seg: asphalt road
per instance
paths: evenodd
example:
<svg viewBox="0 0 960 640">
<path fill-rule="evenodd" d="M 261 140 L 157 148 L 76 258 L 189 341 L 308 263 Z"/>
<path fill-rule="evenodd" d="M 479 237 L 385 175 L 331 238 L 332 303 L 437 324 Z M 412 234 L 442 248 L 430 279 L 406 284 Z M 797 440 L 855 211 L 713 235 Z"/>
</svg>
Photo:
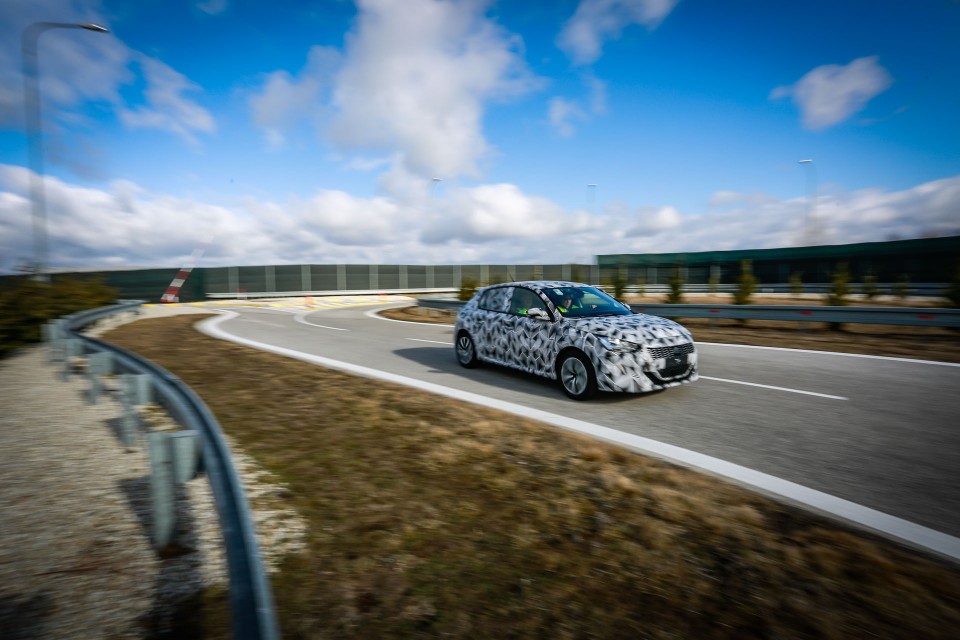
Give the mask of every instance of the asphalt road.
<svg viewBox="0 0 960 640">
<path fill-rule="evenodd" d="M 454 359 L 451 326 L 400 322 L 370 317 L 370 306 L 318 311 L 231 308 L 240 315 L 219 325 L 221 330 L 235 336 L 463 390 L 638 435 L 715 457 L 848 500 L 953 536 L 960 534 L 960 366 L 840 355 L 699 343 L 701 381 L 648 395 L 602 394 L 590 402 L 569 401 L 554 382 L 491 366 L 466 371 Z"/>
</svg>

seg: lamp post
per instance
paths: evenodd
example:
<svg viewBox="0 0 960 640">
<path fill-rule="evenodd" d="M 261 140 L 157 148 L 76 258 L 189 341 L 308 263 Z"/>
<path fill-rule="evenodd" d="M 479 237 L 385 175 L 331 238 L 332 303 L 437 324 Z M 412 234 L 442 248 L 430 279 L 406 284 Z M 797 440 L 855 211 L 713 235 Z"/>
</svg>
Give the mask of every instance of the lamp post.
<svg viewBox="0 0 960 640">
<path fill-rule="evenodd" d="M 807 174 L 808 210 L 805 233 L 807 242 L 811 245 L 817 244 L 819 237 L 819 231 L 817 227 L 816 214 L 816 203 L 818 186 L 817 181 L 817 173 L 816 166 L 813 159 L 802 159 L 797 162 L 805 165 L 810 168 Z"/>
<path fill-rule="evenodd" d="M 39 36 L 47 30 L 58 28 L 71 29 L 83 29 L 96 32 L 109 33 L 108 28 L 92 23 L 37 22 L 29 25 L 22 31 L 21 44 L 26 128 L 28 141 L 28 164 L 31 172 L 30 183 L 32 206 L 35 277 L 41 281 L 49 282 L 49 276 L 45 273 L 47 256 L 46 207 L 44 187 L 41 109 L 38 76 L 37 48 Z"/>
</svg>

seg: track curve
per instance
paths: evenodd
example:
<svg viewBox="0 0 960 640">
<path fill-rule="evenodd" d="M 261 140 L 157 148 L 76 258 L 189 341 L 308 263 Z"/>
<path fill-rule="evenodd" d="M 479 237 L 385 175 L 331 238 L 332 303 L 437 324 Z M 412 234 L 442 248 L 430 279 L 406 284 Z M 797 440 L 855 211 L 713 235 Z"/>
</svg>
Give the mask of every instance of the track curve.
<svg viewBox="0 0 960 640">
<path fill-rule="evenodd" d="M 752 469 L 953 536 L 960 536 L 960 432 L 953 427 L 960 415 L 960 366 L 908 360 L 700 343 L 702 381 L 646 396 L 603 394 L 586 404 L 567 400 L 555 383 L 491 366 L 468 371 L 457 364 L 452 347 L 452 326 L 392 321 L 372 315 L 369 305 L 327 310 L 231 308 L 238 315 L 219 323 L 219 331 L 230 336 L 486 397 L 645 438 Z"/>
</svg>

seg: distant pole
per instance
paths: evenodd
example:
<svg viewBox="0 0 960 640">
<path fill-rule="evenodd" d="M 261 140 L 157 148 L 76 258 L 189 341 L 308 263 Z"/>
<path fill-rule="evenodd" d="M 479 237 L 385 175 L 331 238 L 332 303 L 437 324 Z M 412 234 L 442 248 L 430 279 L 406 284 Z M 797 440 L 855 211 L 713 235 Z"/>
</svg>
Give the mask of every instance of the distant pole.
<svg viewBox="0 0 960 640">
<path fill-rule="evenodd" d="M 435 177 L 431 179 L 430 192 L 431 197 L 432 195 L 434 190 L 437 185 L 441 182 L 442 182 L 442 179 Z"/>
<path fill-rule="evenodd" d="M 588 211 L 593 212 L 593 208 L 595 201 L 595 195 L 597 184 L 591 183 L 587 185 L 587 199 Z"/>
<path fill-rule="evenodd" d="M 816 245 L 819 240 L 819 232 L 816 217 L 816 205 L 818 186 L 817 170 L 813 159 L 802 159 L 797 162 L 805 165 L 810 168 L 807 173 L 808 209 L 807 217 L 805 223 L 805 229 L 806 241 L 811 245 Z"/>
<path fill-rule="evenodd" d="M 29 25 L 23 30 L 21 38 L 22 66 L 24 81 L 24 101 L 26 128 L 28 143 L 28 163 L 31 173 L 30 183 L 32 206 L 35 279 L 49 283 L 49 276 L 46 272 L 47 252 L 46 209 L 44 177 L 40 94 L 39 90 L 37 48 L 39 36 L 45 31 L 56 28 L 73 29 L 82 29 L 104 33 L 110 33 L 105 27 L 91 23 L 73 23 L 37 22 Z"/>
</svg>

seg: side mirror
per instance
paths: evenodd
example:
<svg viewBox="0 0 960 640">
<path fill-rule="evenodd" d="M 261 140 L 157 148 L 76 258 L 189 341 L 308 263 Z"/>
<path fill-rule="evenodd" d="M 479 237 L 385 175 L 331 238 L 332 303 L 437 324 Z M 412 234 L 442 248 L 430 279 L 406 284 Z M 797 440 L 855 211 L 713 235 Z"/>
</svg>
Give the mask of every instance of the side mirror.
<svg viewBox="0 0 960 640">
<path fill-rule="evenodd" d="M 527 315 L 528 317 L 540 320 L 550 320 L 550 316 L 544 309 L 538 308 L 531 308 L 527 310 Z"/>
</svg>

